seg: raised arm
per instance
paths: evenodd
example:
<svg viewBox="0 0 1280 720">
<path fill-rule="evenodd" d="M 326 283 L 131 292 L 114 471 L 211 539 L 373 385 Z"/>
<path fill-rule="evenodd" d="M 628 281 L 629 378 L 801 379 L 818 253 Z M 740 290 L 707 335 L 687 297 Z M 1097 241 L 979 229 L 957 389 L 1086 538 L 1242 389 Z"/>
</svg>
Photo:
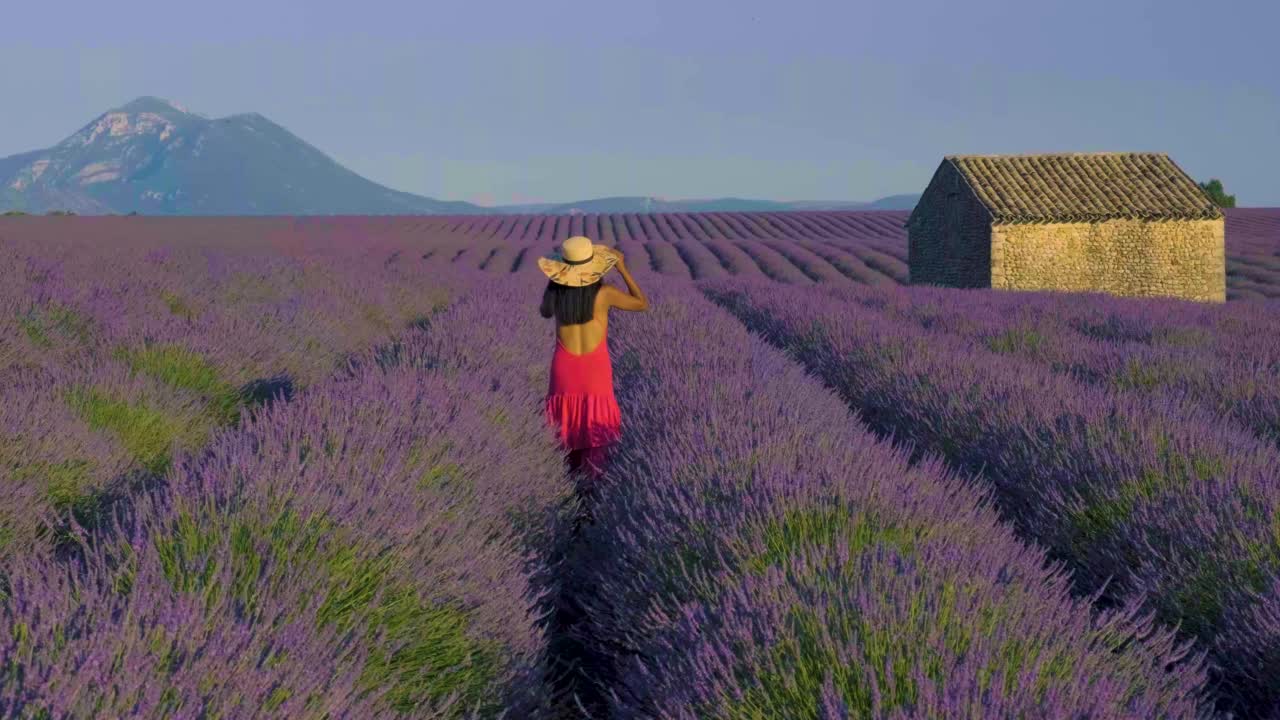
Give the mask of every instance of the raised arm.
<svg viewBox="0 0 1280 720">
<path fill-rule="evenodd" d="M 649 307 L 648 300 L 629 272 L 622 257 L 618 251 L 619 259 L 616 266 L 626 285 L 630 294 L 624 294 L 612 286 L 606 285 L 602 290 L 606 295 L 606 300 L 609 306 L 618 308 L 625 311 L 646 311 Z"/>
</svg>

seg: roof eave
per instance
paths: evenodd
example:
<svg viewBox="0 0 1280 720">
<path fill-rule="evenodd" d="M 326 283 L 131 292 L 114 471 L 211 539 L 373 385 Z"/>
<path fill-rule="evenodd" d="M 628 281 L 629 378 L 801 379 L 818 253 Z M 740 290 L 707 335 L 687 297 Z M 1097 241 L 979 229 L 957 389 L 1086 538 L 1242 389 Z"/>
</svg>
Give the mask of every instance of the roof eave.
<svg viewBox="0 0 1280 720">
<path fill-rule="evenodd" d="M 1218 210 L 1214 212 L 1178 214 L 1154 214 L 1150 215 L 1134 214 L 1035 216 L 1009 215 L 993 215 L 992 220 L 993 224 L 1047 224 L 1056 223 L 1071 224 L 1103 222 L 1117 220 L 1160 222 L 1180 221 L 1221 220 L 1225 219 L 1225 214 Z"/>
</svg>

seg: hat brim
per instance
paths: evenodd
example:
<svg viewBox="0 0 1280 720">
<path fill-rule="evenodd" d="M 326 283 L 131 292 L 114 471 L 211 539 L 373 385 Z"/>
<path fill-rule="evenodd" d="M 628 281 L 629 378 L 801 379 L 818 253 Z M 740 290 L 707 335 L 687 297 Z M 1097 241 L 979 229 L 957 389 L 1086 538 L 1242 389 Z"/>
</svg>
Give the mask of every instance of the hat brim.
<svg viewBox="0 0 1280 720">
<path fill-rule="evenodd" d="M 618 257 L 613 249 L 607 246 L 593 244 L 593 258 L 588 262 L 572 266 L 564 261 L 558 252 L 537 259 L 537 265 L 551 281 L 562 285 L 579 287 L 589 285 L 599 280 L 616 265 Z"/>
</svg>

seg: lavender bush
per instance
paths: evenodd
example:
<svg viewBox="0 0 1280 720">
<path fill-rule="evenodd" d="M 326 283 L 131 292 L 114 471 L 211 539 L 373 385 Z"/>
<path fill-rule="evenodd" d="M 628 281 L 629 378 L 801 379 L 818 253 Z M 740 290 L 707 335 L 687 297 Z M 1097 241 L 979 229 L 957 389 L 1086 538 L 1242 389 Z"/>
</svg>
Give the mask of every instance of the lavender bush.
<svg viewBox="0 0 1280 720">
<path fill-rule="evenodd" d="M 157 524 L 155 542 L 148 542 L 141 526 L 126 548 L 138 550 L 123 560 L 94 553 L 83 566 L 69 566 L 39 558 L 24 558 L 12 574 L 12 589 L 0 627 L 0 653 L 6 662 L 0 676 L 0 716 L 16 718 L 251 716 L 276 713 L 291 717 L 389 717 L 387 710 L 376 707 L 377 695 L 361 698 L 356 686 L 368 650 L 333 626 L 320 627 L 315 618 L 326 578 L 307 566 L 316 554 L 317 534 L 274 535 L 274 555 L 260 555 L 272 536 L 262 533 L 256 539 L 247 520 L 219 523 L 202 516 L 207 525 L 195 531 L 192 518 L 169 530 L 182 534 L 166 539 L 166 529 Z M 173 559 L 183 537 L 205 542 L 189 552 L 205 562 L 183 576 Z M 258 581 L 257 570 L 275 576 L 273 585 Z M 275 528 L 299 522 L 284 514 Z"/>
<path fill-rule="evenodd" d="M 889 287 L 875 292 L 830 286 L 823 288 L 836 297 L 879 309 L 889 314 L 927 327 L 969 334 L 987 333 L 1001 317 L 1007 327 L 1032 332 L 1048 337 L 1079 338 L 1178 352 L 1191 361 L 1212 354 L 1259 363 L 1277 370 L 1280 361 L 1280 343 L 1274 301 L 1214 304 L 1162 298 L 1119 298 L 1099 293 L 1011 292 L 984 290 L 956 290 L 928 287 Z"/>
<path fill-rule="evenodd" d="M 542 417 L 542 403 L 547 389 L 549 361 L 555 345 L 550 328 L 537 313 L 538 285 L 525 281 L 493 283 L 492 279 L 475 272 L 461 272 L 458 276 L 475 289 L 435 316 L 425 331 L 406 332 L 395 343 L 352 358 L 348 371 L 355 376 L 376 371 L 394 373 L 429 373 L 469 382 L 486 390 L 470 401 L 488 422 L 487 437 L 459 445 L 470 457 L 477 442 L 502 442 L 503 465 L 498 470 L 483 473 L 493 485 L 484 491 L 490 506 L 510 513 L 503 521 L 523 536 L 527 549 L 545 564 L 562 552 L 569 520 L 577 510 L 571 487 L 565 480 L 562 455 Z M 549 578 L 541 589 L 553 592 Z"/>
<path fill-rule="evenodd" d="M 891 291 L 882 294 L 831 290 L 832 297 L 864 304 L 880 304 L 888 314 L 936 331 L 951 332 L 982 341 L 990 350 L 1030 358 L 1083 381 L 1142 392 L 1170 390 L 1188 394 L 1211 411 L 1233 418 L 1262 437 L 1280 444 L 1280 321 L 1260 303 L 1233 303 L 1215 314 L 1201 303 L 1159 300 L 1151 302 L 1073 294 L 1070 302 L 1050 294 L 1036 293 L 1027 298 L 1010 298 L 1006 292 L 968 291 L 962 304 L 940 290 L 923 288 L 909 292 Z"/>
</svg>

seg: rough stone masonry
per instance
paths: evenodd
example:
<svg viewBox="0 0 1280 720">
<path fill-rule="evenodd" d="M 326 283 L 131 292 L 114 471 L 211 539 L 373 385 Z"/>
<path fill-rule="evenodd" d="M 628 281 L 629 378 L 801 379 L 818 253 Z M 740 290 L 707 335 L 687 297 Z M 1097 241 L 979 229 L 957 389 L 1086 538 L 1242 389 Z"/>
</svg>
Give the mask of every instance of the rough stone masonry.
<svg viewBox="0 0 1280 720">
<path fill-rule="evenodd" d="M 991 288 L 1014 290 L 1097 291 L 1123 296 L 1169 296 L 1200 301 L 1224 302 L 1227 294 L 1223 219 L 1151 221 L 1114 220 L 1092 223 L 1054 223 L 1030 225 L 992 225 L 991 230 Z"/>
</svg>

